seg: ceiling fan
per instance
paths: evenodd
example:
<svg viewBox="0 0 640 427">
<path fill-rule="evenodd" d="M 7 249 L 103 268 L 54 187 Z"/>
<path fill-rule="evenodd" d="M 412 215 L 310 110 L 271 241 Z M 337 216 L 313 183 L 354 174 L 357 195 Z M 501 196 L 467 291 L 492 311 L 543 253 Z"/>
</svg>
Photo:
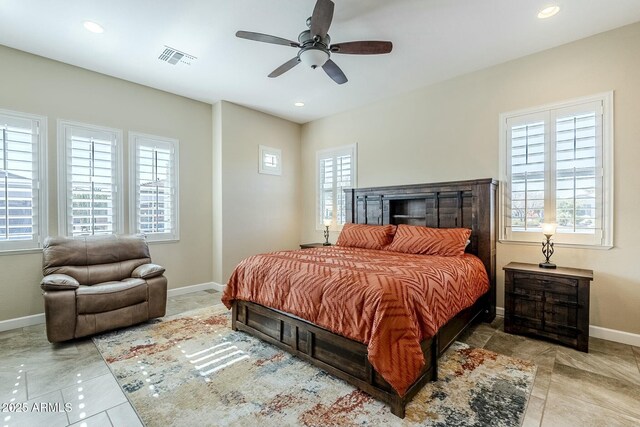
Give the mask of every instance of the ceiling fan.
<svg viewBox="0 0 640 427">
<path fill-rule="evenodd" d="M 295 57 L 275 69 L 268 77 L 274 78 L 279 76 L 301 63 L 306 65 L 313 69 L 321 66 L 330 78 L 340 85 L 348 81 L 342 70 L 330 58 L 332 53 L 345 54 L 358 54 L 362 55 L 383 54 L 391 52 L 393 43 L 386 41 L 360 41 L 332 44 L 328 31 L 332 21 L 334 9 L 334 3 L 330 0 L 317 0 L 312 16 L 305 21 L 309 29 L 300 33 L 297 42 L 274 36 L 255 32 L 240 31 L 236 32 L 237 37 L 260 42 L 275 44 L 298 48 L 299 52 Z"/>
</svg>

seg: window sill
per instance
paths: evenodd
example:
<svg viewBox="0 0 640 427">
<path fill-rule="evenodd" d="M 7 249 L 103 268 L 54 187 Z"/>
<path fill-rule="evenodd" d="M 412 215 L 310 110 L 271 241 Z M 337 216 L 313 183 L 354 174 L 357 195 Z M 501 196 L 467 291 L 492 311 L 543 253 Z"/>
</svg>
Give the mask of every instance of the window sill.
<svg viewBox="0 0 640 427">
<path fill-rule="evenodd" d="M 602 250 L 610 250 L 615 246 L 609 245 L 598 245 L 576 244 L 570 244 L 564 243 L 554 242 L 554 247 L 563 248 L 583 249 Z M 499 243 L 509 245 L 516 245 L 533 246 L 540 247 L 542 243 L 543 239 L 541 237 L 540 242 L 517 241 L 509 240 L 499 240 Z"/>
<path fill-rule="evenodd" d="M 147 237 L 147 243 L 151 245 L 156 244 L 167 244 L 178 243 L 181 241 L 178 239 L 167 239 L 153 240 L 149 240 Z"/>
<path fill-rule="evenodd" d="M 27 254 L 42 253 L 42 248 L 34 248 L 30 249 L 16 249 L 0 250 L 0 256 L 22 255 Z"/>
</svg>

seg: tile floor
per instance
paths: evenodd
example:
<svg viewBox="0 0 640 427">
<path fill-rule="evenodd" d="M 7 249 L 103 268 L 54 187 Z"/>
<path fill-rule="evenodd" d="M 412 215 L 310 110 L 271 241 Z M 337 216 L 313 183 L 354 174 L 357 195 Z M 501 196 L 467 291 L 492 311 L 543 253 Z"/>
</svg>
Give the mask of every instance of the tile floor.
<svg viewBox="0 0 640 427">
<path fill-rule="evenodd" d="M 502 318 L 498 318 L 491 324 L 479 324 L 460 339 L 473 346 L 486 348 L 493 351 L 533 361 L 539 366 L 523 427 L 540 426 L 640 426 L 640 348 L 597 339 L 590 340 L 590 353 L 585 354 L 548 342 L 503 333 Z M 0 412 L 0 427 L 75 426 L 93 427 L 97 426 L 132 427 L 144 425 L 139 419 L 90 339 L 77 340 L 72 343 L 53 345 L 46 340 L 43 324 L 0 333 L 0 404 L 21 404 L 30 409 L 28 413 Z M 219 303 L 221 294 L 212 290 L 168 298 L 167 316 Z M 56 403 L 59 408 L 70 407 L 70 411 L 56 410 Z M 39 405 L 48 404 L 48 408 Z"/>
</svg>

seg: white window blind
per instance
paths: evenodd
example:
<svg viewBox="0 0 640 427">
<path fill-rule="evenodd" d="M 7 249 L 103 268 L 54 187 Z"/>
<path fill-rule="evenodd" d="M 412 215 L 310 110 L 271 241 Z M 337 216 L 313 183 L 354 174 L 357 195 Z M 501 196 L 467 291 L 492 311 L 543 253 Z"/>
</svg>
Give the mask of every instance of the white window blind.
<svg viewBox="0 0 640 427">
<path fill-rule="evenodd" d="M 542 222 L 553 222 L 557 224 L 555 243 L 611 247 L 613 230 L 612 217 L 612 152 L 613 139 L 611 130 L 612 116 L 612 93 L 549 106 L 529 111 L 501 115 L 504 140 L 501 150 L 504 154 L 501 166 L 504 184 L 503 193 L 501 239 L 507 241 L 541 241 L 541 226 Z"/>
<path fill-rule="evenodd" d="M 339 148 L 319 151 L 317 155 L 318 181 L 318 202 L 317 227 L 322 228 L 325 220 L 329 220 L 334 225 L 341 225 L 346 222 L 345 201 L 344 189 L 351 188 L 356 186 L 356 144 Z"/>
<path fill-rule="evenodd" d="M 46 189 L 41 182 L 46 173 L 45 143 L 46 131 L 46 118 L 0 110 L 0 251 L 34 249 L 41 247 L 41 242 L 46 234 Z"/>
<path fill-rule="evenodd" d="M 145 234 L 150 241 L 179 240 L 178 191 L 178 140 L 130 132 L 129 136 L 130 146 L 130 158 L 132 162 L 131 181 L 131 217 L 130 222 L 134 232 Z"/>
<path fill-rule="evenodd" d="M 122 232 L 122 221 L 121 217 L 122 197 L 120 193 L 121 173 L 121 131 L 95 126 L 59 121 L 61 152 L 59 156 L 60 186 L 59 196 L 60 216 L 60 232 L 72 237 L 86 235 L 113 234 Z"/>
</svg>

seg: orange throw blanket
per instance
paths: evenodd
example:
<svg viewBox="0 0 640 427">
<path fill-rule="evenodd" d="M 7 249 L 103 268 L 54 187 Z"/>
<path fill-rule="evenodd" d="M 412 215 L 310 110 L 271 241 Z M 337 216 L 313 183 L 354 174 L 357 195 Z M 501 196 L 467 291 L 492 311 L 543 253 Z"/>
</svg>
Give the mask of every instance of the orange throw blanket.
<svg viewBox="0 0 640 427">
<path fill-rule="evenodd" d="M 420 342 L 435 335 L 439 328 L 464 309 L 470 306 L 489 289 L 488 277 L 483 264 L 477 257 L 468 254 L 458 257 L 415 255 L 385 251 L 332 246 L 325 248 L 278 252 L 253 256 L 242 261 L 232 273 L 221 301 L 229 308 L 234 300 L 244 300 L 292 314 L 345 337 L 368 345 L 368 359 L 379 374 L 402 396 L 416 379 L 425 363 Z"/>
</svg>

